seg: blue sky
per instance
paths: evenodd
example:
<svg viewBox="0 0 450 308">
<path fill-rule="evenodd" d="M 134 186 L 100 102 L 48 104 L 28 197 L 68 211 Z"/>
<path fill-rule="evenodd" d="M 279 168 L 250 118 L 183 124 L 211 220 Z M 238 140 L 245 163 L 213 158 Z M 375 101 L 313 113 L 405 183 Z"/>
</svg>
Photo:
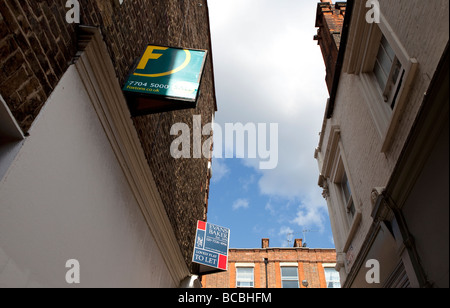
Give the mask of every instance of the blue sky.
<svg viewBox="0 0 450 308">
<path fill-rule="evenodd" d="M 228 159 L 214 158 L 209 204 L 208 221 L 231 229 L 230 247 L 235 248 L 260 248 L 262 237 L 270 238 L 272 247 L 286 247 L 293 238 L 305 238 L 310 248 L 334 248 L 326 203 L 321 194 L 322 190 L 317 186 L 319 172 L 314 156 L 314 151 L 318 144 L 328 95 L 325 82 L 325 69 L 320 49 L 313 37 L 318 32 L 314 25 L 318 0 L 226 0 L 208 0 L 210 14 L 218 110 L 215 121 L 224 129 L 226 123 L 252 123 L 257 127 L 258 122 L 266 124 L 269 135 L 269 123 L 278 123 L 278 164 L 275 169 L 261 170 L 257 159 Z M 224 157 L 224 152 L 234 150 L 222 144 L 223 154 L 215 153 L 217 157 Z M 304 234 L 302 230 L 312 230 Z M 216 137 L 215 143 L 220 142 Z"/>
</svg>

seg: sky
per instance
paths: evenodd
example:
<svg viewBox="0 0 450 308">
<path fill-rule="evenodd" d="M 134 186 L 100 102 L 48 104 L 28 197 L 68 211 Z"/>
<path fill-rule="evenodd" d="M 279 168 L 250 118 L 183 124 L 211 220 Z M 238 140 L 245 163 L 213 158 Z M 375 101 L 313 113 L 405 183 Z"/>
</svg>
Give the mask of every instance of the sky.
<svg viewBox="0 0 450 308">
<path fill-rule="evenodd" d="M 295 238 L 306 238 L 307 246 L 313 248 L 334 248 L 326 202 L 318 185 L 319 170 L 313 152 L 318 145 L 328 94 L 325 82 L 325 67 L 320 49 L 313 37 L 317 34 L 315 19 L 318 0 L 208 0 L 212 38 L 212 49 L 218 110 L 215 121 L 224 130 L 226 123 L 252 123 L 257 129 L 259 123 L 266 124 L 267 137 L 271 130 L 270 122 L 278 124 L 277 141 L 278 163 L 275 169 L 260 169 L 259 160 L 248 158 L 248 154 L 242 158 L 225 158 L 224 152 L 233 151 L 228 145 L 216 146 L 221 140 L 215 136 L 215 151 L 213 161 L 208 216 L 208 222 L 231 229 L 230 248 L 260 248 L 262 238 L 270 238 L 270 247 L 291 247 Z"/>
</svg>

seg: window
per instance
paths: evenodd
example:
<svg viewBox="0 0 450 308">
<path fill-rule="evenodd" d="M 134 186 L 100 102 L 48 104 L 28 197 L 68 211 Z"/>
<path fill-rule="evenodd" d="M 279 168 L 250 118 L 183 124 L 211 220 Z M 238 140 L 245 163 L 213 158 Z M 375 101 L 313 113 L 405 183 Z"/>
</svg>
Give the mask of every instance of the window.
<svg viewBox="0 0 450 308">
<path fill-rule="evenodd" d="M 381 12 L 380 17 L 380 23 L 367 23 L 365 14 L 359 14 L 354 17 L 356 30 L 350 31 L 347 53 L 348 57 L 343 68 L 346 73 L 359 75 L 363 94 L 365 97 L 364 101 L 368 107 L 381 140 L 381 152 L 386 153 L 389 149 L 396 133 L 399 124 L 404 113 L 404 109 L 408 101 L 408 95 L 413 87 L 414 80 L 419 64 L 417 60 L 411 56 Z"/>
<path fill-rule="evenodd" d="M 252 267 L 237 267 L 236 270 L 236 284 L 237 288 L 253 288 L 254 286 L 254 268 Z"/>
<path fill-rule="evenodd" d="M 282 288 L 299 288 L 298 269 L 298 267 L 288 266 L 290 267 L 281 267 L 281 272 Z"/>
<path fill-rule="evenodd" d="M 403 78 L 405 73 L 400 62 L 396 56 L 394 51 L 384 36 L 382 36 L 377 56 L 375 60 L 373 72 L 380 88 L 384 102 L 388 104 L 391 110 L 394 109 L 399 92 L 402 85 Z"/>
<path fill-rule="evenodd" d="M 341 288 L 340 279 L 339 273 L 336 271 L 334 267 L 324 267 L 325 277 L 327 285 L 327 288 Z"/>
<path fill-rule="evenodd" d="M 335 195 L 336 204 L 334 205 L 340 214 L 347 230 L 351 228 L 354 222 L 356 213 L 355 200 L 350 180 L 348 176 L 344 162 L 344 158 L 340 155 L 341 156 L 337 159 L 335 168 L 334 173 L 332 176 L 332 181 L 334 182 L 334 186 L 333 190 Z"/>
<path fill-rule="evenodd" d="M 350 224 L 353 220 L 355 213 L 355 208 L 349 181 L 347 175 L 344 170 L 344 174 L 342 178 L 341 183 L 339 183 L 341 190 L 344 203 L 343 203 L 350 222 Z"/>
<path fill-rule="evenodd" d="M 360 206 L 356 203 L 357 198 L 354 193 L 351 177 L 347 171 L 347 164 L 343 156 L 339 155 L 335 168 L 335 172 L 331 178 L 334 183 L 332 190 L 336 201 L 334 205 L 341 229 L 340 232 L 342 232 L 343 238 L 341 238 L 342 242 L 340 242 L 339 249 L 345 252 L 349 247 L 357 231 L 362 215 Z M 344 153 L 342 149 L 341 149 L 340 153 Z"/>
<path fill-rule="evenodd" d="M 418 68 L 418 61 L 410 56 L 388 23 L 381 17 L 382 22 L 378 25 L 373 23 L 369 32 L 366 48 L 365 59 L 363 64 L 361 74 L 363 85 L 366 88 L 367 102 L 382 140 L 381 152 L 386 152 L 389 148 L 401 118 L 403 110 L 407 101 L 407 97 L 410 90 Z"/>
<path fill-rule="evenodd" d="M 354 190 L 352 175 L 349 171 L 348 164 L 345 154 L 344 147 L 341 141 L 341 131 L 339 125 L 333 125 L 331 129 L 321 170 L 321 178 L 319 183 L 324 189 L 324 194 L 330 207 L 330 213 L 335 224 L 336 235 L 335 242 L 337 250 L 345 252 L 349 247 L 351 242 L 357 231 L 362 216 L 361 207 L 361 203 L 358 197 L 358 192 Z"/>
</svg>

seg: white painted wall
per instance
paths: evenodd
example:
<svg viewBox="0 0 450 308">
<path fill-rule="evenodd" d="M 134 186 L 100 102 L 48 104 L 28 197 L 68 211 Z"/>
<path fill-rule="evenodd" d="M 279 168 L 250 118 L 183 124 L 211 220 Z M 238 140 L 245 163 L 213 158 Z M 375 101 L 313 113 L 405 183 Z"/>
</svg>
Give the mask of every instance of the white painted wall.
<svg viewBox="0 0 450 308">
<path fill-rule="evenodd" d="M 392 34 L 410 56 L 418 60 L 418 69 L 416 77 L 413 81 L 402 115 L 392 140 L 392 145 L 387 153 L 381 153 L 383 141 L 376 129 L 376 122 L 368 107 L 367 94 L 360 75 L 345 72 L 341 73 L 333 117 L 324 123 L 325 127 L 322 133 L 323 141 L 319 144 L 320 150 L 318 154 L 319 170 L 322 170 L 323 161 L 329 150 L 327 146 L 334 126 L 340 126 L 341 154 L 347 159 L 348 175 L 353 185 L 353 196 L 355 204 L 360 207 L 362 217 L 356 233 L 351 238 L 351 243 L 354 253 L 345 270 L 340 271 L 344 280 L 354 264 L 355 258 L 363 245 L 373 221 L 371 193 L 374 188 L 386 186 L 398 161 L 423 102 L 424 94 L 428 88 L 447 44 L 449 35 L 448 1 L 438 0 L 429 2 L 405 0 L 394 1 L 380 0 L 381 11 L 392 29 Z M 348 237 L 347 227 L 344 220 L 339 217 L 341 207 L 333 190 L 332 183 L 328 183 L 331 196 L 327 199 L 337 252 L 341 254 Z M 418 222 L 425 220 L 419 210 L 422 204 L 412 202 L 410 215 L 416 215 L 418 229 L 424 228 Z M 414 191 L 423 198 L 428 198 L 427 189 Z M 346 54 L 347 62 L 351 49 L 355 42 L 349 41 Z M 365 51 L 359 50 L 353 54 L 354 60 Z M 350 27 L 350 38 L 356 29 Z M 433 208 L 437 208 L 442 203 L 436 203 Z M 417 195 L 412 195 L 415 200 L 419 200 Z M 355 22 L 357 16 L 355 11 L 353 17 Z M 364 8 L 363 1 L 358 2 Z M 434 180 L 428 184 L 434 185 Z M 340 258 L 346 258 L 344 253 Z M 445 242 L 445 238 L 438 241 Z"/>
<path fill-rule="evenodd" d="M 74 287 L 66 283 L 65 277 L 68 270 L 65 266 L 67 259 L 77 259 L 80 263 L 80 287 L 176 287 L 179 283 L 172 280 L 166 265 L 119 165 L 76 70 L 72 65 L 67 72 L 45 106 L 18 155 L 0 184 L 0 287 Z"/>
</svg>

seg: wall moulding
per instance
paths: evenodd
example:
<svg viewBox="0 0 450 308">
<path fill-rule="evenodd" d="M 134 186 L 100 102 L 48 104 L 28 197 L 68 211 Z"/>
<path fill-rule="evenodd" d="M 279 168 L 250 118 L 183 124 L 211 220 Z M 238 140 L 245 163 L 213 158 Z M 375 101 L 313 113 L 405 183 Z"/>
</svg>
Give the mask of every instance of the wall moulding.
<svg viewBox="0 0 450 308">
<path fill-rule="evenodd" d="M 191 274 L 185 262 L 168 217 L 134 125 L 124 97 L 105 43 L 99 29 L 94 27 L 79 26 L 79 45 L 82 51 L 77 54 L 75 65 L 81 77 L 107 136 L 136 199 L 149 228 L 158 246 L 175 283 L 179 283 Z"/>
</svg>

